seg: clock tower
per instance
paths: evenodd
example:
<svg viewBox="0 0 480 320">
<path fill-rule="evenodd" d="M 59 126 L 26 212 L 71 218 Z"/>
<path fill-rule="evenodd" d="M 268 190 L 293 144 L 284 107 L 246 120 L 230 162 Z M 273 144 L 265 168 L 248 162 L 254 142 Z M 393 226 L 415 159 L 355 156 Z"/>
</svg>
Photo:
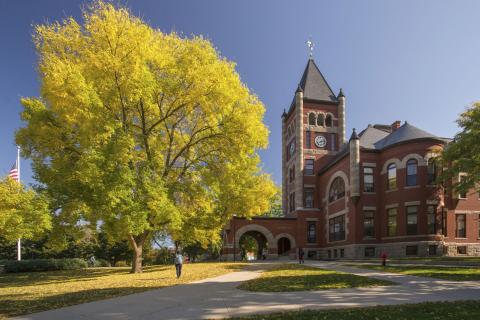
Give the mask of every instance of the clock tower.
<svg viewBox="0 0 480 320">
<path fill-rule="evenodd" d="M 282 178 L 283 210 L 286 215 L 296 215 L 301 211 L 314 211 L 319 209 L 321 199 L 317 183 L 317 174 L 328 161 L 334 157 L 345 144 L 345 97 L 341 89 L 338 95 L 335 95 L 310 54 L 310 56 L 292 102 L 289 107 L 288 112 L 284 111 L 282 118 Z"/>
</svg>

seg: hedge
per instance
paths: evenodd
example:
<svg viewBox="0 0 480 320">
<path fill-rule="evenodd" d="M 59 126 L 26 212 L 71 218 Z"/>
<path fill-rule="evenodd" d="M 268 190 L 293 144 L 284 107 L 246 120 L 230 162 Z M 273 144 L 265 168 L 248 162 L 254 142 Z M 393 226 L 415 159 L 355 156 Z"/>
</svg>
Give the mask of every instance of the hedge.
<svg viewBox="0 0 480 320">
<path fill-rule="evenodd" d="M 85 260 L 76 258 L 71 259 L 38 259 L 32 260 L 10 261 L 5 262 L 5 272 L 10 272 L 14 273 L 21 272 L 49 271 L 56 270 L 71 270 L 76 269 L 87 268 L 88 264 Z"/>
</svg>

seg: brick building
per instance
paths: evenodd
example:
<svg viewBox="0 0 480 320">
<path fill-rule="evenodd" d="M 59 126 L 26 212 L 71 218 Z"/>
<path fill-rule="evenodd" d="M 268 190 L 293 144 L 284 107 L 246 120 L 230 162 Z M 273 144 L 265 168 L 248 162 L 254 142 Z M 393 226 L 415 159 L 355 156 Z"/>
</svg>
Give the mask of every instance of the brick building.
<svg viewBox="0 0 480 320">
<path fill-rule="evenodd" d="M 283 256 L 295 257 L 299 247 L 304 249 L 308 258 L 360 258 L 377 257 L 384 251 L 390 256 L 480 255 L 480 197 L 476 191 L 465 194 L 454 194 L 448 185 L 444 188 L 436 184 L 438 169 L 434 158 L 450 140 L 433 135 L 405 122 L 396 121 L 390 125 L 371 125 L 357 133 L 354 129 L 347 141 L 345 125 L 346 111 L 346 98 L 341 89 L 336 96 L 311 57 L 310 57 L 288 112 L 282 114 L 282 188 L 284 217 L 278 218 L 257 217 L 251 220 L 235 218 L 226 226 L 226 243 L 223 256 L 228 259 L 241 259 L 240 243 L 245 234 L 254 237 L 259 245 L 258 257 L 264 248 L 268 248 L 268 258 L 277 258 Z"/>
</svg>

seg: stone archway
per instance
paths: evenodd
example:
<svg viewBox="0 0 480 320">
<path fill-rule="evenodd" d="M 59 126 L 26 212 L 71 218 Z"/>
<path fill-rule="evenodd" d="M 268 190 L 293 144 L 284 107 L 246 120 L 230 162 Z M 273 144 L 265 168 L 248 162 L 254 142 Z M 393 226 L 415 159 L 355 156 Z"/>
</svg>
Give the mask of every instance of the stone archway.
<svg viewBox="0 0 480 320">
<path fill-rule="evenodd" d="M 289 239 L 285 237 L 283 237 L 279 239 L 277 243 L 278 251 L 278 255 L 280 256 L 285 255 L 289 255 L 291 248 L 291 244 Z"/>
<path fill-rule="evenodd" d="M 273 235 L 268 229 L 260 225 L 254 224 L 250 224 L 242 227 L 237 230 L 235 234 L 235 245 L 238 249 L 239 245 L 239 241 L 241 236 L 245 233 L 249 231 L 256 231 L 260 233 L 267 239 L 268 247 L 270 249 L 275 249 L 277 248 L 277 244 Z"/>
</svg>

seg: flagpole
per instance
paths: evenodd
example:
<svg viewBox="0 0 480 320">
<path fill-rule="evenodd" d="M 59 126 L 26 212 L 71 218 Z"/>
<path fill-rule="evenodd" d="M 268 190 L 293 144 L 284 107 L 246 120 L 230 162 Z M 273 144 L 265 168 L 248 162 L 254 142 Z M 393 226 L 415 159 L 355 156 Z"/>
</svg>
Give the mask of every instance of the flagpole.
<svg viewBox="0 0 480 320">
<path fill-rule="evenodd" d="M 19 184 L 20 182 L 20 148 L 21 147 L 17 146 L 17 163 L 18 179 Z M 21 259 L 21 241 L 20 237 L 17 241 L 17 260 L 20 261 Z"/>
</svg>

